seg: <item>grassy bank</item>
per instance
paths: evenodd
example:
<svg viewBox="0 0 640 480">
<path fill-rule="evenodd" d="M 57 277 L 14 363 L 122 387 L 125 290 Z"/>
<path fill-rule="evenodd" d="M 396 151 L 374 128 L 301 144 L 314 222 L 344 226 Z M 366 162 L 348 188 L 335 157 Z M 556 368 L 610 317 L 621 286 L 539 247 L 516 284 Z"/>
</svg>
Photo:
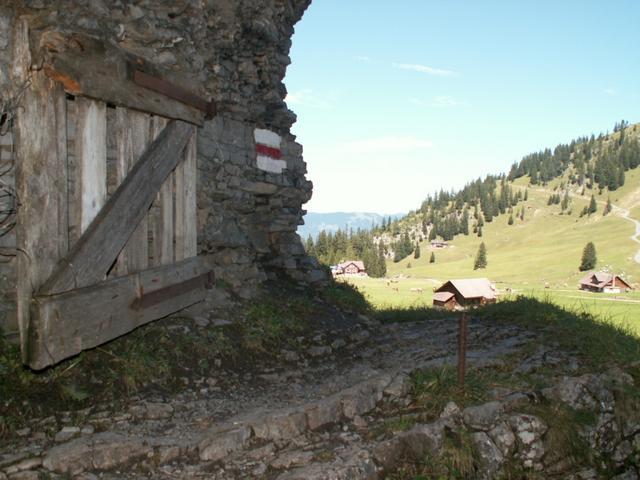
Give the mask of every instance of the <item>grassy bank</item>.
<svg viewBox="0 0 640 480">
<path fill-rule="evenodd" d="M 627 328 L 640 337 L 640 292 L 635 292 L 616 294 L 604 294 L 584 292 L 575 288 L 535 288 L 527 283 L 509 283 L 512 293 L 503 293 L 500 297 L 500 301 L 512 300 L 521 295 L 556 305 L 577 314 L 592 314 L 594 319 L 613 323 Z M 443 284 L 443 279 L 404 277 L 392 279 L 351 278 L 347 281 L 356 287 L 376 309 L 383 311 L 392 310 L 418 310 L 432 305 L 433 288 Z M 505 285 L 497 283 L 498 289 L 504 290 Z"/>
</svg>

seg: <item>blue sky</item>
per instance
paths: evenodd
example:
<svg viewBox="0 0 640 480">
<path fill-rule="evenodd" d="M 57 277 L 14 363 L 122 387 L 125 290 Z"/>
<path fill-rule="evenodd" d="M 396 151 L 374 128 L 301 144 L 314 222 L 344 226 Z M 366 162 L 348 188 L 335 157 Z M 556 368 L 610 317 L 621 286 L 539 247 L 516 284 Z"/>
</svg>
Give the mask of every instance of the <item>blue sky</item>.
<svg viewBox="0 0 640 480">
<path fill-rule="evenodd" d="M 534 1 L 428 0 L 315 0 L 296 27 L 286 79 L 288 105 L 299 117 L 292 131 L 303 145 L 310 178 L 314 183 L 314 196 L 305 208 L 319 212 L 339 211 L 402 212 L 417 208 L 426 195 L 441 188 L 451 189 L 484 174 L 507 171 L 512 163 L 528 153 L 585 135 L 612 130 L 615 121 L 640 122 L 640 0 Z"/>
</svg>

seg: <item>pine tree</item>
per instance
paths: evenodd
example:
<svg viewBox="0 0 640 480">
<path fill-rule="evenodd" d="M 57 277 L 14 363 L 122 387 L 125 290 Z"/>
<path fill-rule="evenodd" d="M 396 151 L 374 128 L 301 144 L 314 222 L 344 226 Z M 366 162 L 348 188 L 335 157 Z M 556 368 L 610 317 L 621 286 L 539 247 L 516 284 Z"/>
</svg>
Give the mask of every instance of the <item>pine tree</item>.
<svg viewBox="0 0 640 480">
<path fill-rule="evenodd" d="M 305 250 L 308 255 L 315 255 L 315 247 L 313 239 L 311 235 L 309 234 L 306 240 L 305 245 Z"/>
<path fill-rule="evenodd" d="M 420 248 L 419 244 L 417 242 L 414 251 L 414 259 L 419 259 L 421 255 Z"/>
<path fill-rule="evenodd" d="M 510 215 L 508 219 L 508 225 L 512 225 L 514 224 L 514 220 L 513 215 Z"/>
<path fill-rule="evenodd" d="M 525 189 L 524 197 L 524 201 L 527 201 L 528 199 L 528 189 Z"/>
<path fill-rule="evenodd" d="M 592 193 L 592 195 L 588 209 L 588 214 L 591 214 L 596 212 L 597 210 L 597 203 L 594 195 Z"/>
<path fill-rule="evenodd" d="M 435 263 L 436 259 L 435 254 L 434 252 L 431 252 L 429 263 Z"/>
<path fill-rule="evenodd" d="M 612 211 L 612 204 L 610 198 L 610 196 L 607 201 L 606 205 L 603 211 L 603 216 L 605 216 Z"/>
<path fill-rule="evenodd" d="M 474 264 L 474 270 L 486 268 L 487 264 L 487 256 L 486 247 L 483 241 L 479 247 L 476 256 Z"/>
<path fill-rule="evenodd" d="M 462 215 L 461 226 L 461 232 L 465 235 L 469 235 L 469 211 L 468 207 L 465 207 L 465 208 Z"/>
<path fill-rule="evenodd" d="M 482 237 L 483 233 L 482 231 L 482 227 L 480 226 L 479 226 L 477 231 L 477 235 L 478 237 Z"/>
<path fill-rule="evenodd" d="M 433 224 L 429 232 L 428 239 L 430 241 L 431 241 L 435 240 L 437 235 L 437 230 L 435 224 Z"/>
<path fill-rule="evenodd" d="M 597 258 L 595 246 L 592 242 L 588 242 L 585 246 L 583 250 L 580 267 L 579 268 L 580 271 L 584 271 L 594 269 L 597 262 Z"/>
<path fill-rule="evenodd" d="M 378 262 L 380 270 L 380 277 L 385 277 L 387 272 L 386 266 L 386 262 L 384 254 L 384 246 L 381 240 L 378 245 Z"/>
<path fill-rule="evenodd" d="M 570 201 L 569 191 L 567 189 L 561 203 L 561 210 L 563 211 L 567 209 L 569 205 Z"/>
</svg>

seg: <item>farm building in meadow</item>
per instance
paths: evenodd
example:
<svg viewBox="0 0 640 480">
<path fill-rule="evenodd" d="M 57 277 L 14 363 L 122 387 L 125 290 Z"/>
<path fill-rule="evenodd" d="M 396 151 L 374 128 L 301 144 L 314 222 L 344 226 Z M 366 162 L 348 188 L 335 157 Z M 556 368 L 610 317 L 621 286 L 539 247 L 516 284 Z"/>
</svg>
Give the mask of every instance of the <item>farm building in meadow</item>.
<svg viewBox="0 0 640 480">
<path fill-rule="evenodd" d="M 604 272 L 591 272 L 580 280 L 579 288 L 582 290 L 603 293 L 619 293 L 623 291 L 627 291 L 633 289 L 630 285 L 618 275 L 609 274 Z"/>
<path fill-rule="evenodd" d="M 444 241 L 432 240 L 430 243 L 432 249 L 441 249 L 446 248 L 448 247 L 448 243 Z"/>
<path fill-rule="evenodd" d="M 482 305 L 495 302 L 497 293 L 494 285 L 486 278 L 478 279 L 466 279 L 450 280 L 445 283 L 434 291 L 433 302 L 433 307 L 449 310 L 453 310 Z"/>
<path fill-rule="evenodd" d="M 341 263 L 331 270 L 334 276 L 343 275 L 356 275 L 365 276 L 367 275 L 365 267 L 364 262 L 360 261 L 353 261 L 349 260 Z"/>
</svg>

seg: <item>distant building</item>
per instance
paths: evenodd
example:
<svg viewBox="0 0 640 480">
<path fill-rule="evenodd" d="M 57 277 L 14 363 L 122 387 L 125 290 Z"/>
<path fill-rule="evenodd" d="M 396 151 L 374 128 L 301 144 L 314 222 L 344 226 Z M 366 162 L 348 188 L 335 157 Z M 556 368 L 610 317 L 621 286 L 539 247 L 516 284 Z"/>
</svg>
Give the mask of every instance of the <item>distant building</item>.
<svg viewBox="0 0 640 480">
<path fill-rule="evenodd" d="M 432 240 L 430 243 L 432 249 L 439 249 L 446 248 L 448 247 L 448 243 L 444 241 Z"/>
<path fill-rule="evenodd" d="M 334 276 L 345 275 L 354 275 L 365 276 L 367 275 L 364 263 L 361 261 L 345 261 L 332 268 L 332 272 Z"/>
<path fill-rule="evenodd" d="M 478 279 L 466 279 L 450 280 L 445 283 L 434 291 L 433 302 L 433 307 L 449 310 L 454 310 L 496 302 L 497 292 L 494 285 L 486 278 Z"/>
<path fill-rule="evenodd" d="M 619 293 L 623 291 L 627 291 L 633 289 L 630 285 L 618 275 L 614 275 L 602 272 L 591 272 L 580 280 L 580 284 L 579 288 L 582 290 L 603 293 Z"/>
</svg>

